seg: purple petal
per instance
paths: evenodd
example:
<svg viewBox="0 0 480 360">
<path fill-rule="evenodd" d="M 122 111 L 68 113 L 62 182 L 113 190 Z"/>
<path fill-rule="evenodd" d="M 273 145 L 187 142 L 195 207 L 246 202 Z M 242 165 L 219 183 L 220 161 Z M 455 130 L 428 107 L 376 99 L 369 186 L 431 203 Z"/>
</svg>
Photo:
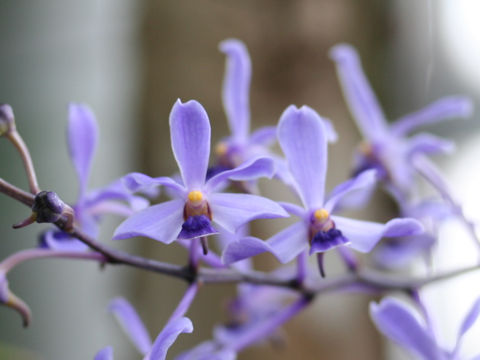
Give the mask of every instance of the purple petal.
<svg viewBox="0 0 480 360">
<path fill-rule="evenodd" d="M 307 212 L 303 207 L 291 203 L 285 202 L 278 202 L 278 204 L 284 208 L 287 212 L 294 215 L 298 217 L 302 217 L 303 218 Z"/>
<path fill-rule="evenodd" d="M 145 236 L 162 242 L 168 244 L 176 240 L 183 223 L 183 218 L 184 200 L 173 200 L 167 202 L 152 206 L 133 215 L 123 222 L 115 231 L 113 239 L 124 239 L 139 236 Z"/>
<path fill-rule="evenodd" d="M 95 356 L 94 360 L 112 360 L 114 359 L 113 354 L 113 347 L 112 349 L 111 345 L 100 350 Z"/>
<path fill-rule="evenodd" d="M 207 341 L 202 343 L 201 343 L 192 349 L 185 352 L 176 357 L 176 360 L 236 360 L 236 353 L 232 350 L 223 348 L 218 344 L 212 341 Z"/>
<path fill-rule="evenodd" d="M 40 238 L 40 247 L 49 249 L 53 250 L 72 251 L 78 251 L 82 252 L 88 250 L 88 246 L 79 240 L 72 237 L 67 233 L 61 231 L 55 230 L 48 230 L 42 234 Z"/>
<path fill-rule="evenodd" d="M 227 55 L 227 60 L 226 69 L 223 86 L 223 101 L 231 132 L 235 140 L 242 142 L 246 141 L 249 132 L 250 120 L 249 97 L 249 91 L 251 75 L 251 64 L 247 48 L 240 40 L 230 39 L 220 43 L 220 50 Z"/>
<path fill-rule="evenodd" d="M 216 175 L 209 179 L 206 185 L 207 191 L 214 191 L 223 186 L 225 182 L 229 180 L 242 181 L 254 180 L 260 177 L 266 177 L 271 178 L 275 172 L 273 160 L 266 157 L 260 157 L 247 162 L 234 169 L 224 171 Z"/>
<path fill-rule="evenodd" d="M 254 195 L 246 194 L 217 193 L 209 195 L 208 199 L 213 215 L 213 221 L 217 223 L 226 230 L 233 233 L 242 225 L 253 220 L 263 218 L 270 218 L 289 217 L 288 213 L 279 205 L 275 202 L 266 198 Z"/>
<path fill-rule="evenodd" d="M 246 237 L 237 241 L 233 241 L 228 244 L 223 252 L 222 257 L 223 262 L 227 265 L 255 256 L 266 251 L 270 251 L 270 247 L 263 241 L 257 238 L 253 237 Z"/>
<path fill-rule="evenodd" d="M 193 325 L 190 319 L 184 317 L 180 317 L 182 318 L 177 318 L 167 323 L 167 324 L 157 337 L 153 345 L 151 352 L 145 358 L 145 360 L 164 360 L 170 347 L 171 347 L 177 338 L 181 333 L 191 333 L 193 330 Z"/>
<path fill-rule="evenodd" d="M 455 145 L 452 141 L 440 138 L 430 134 L 425 133 L 416 135 L 408 140 L 408 157 L 419 153 L 426 154 L 449 153 L 455 151 Z"/>
<path fill-rule="evenodd" d="M 276 126 L 265 126 L 253 132 L 250 137 L 249 142 L 252 144 L 258 145 L 267 146 L 271 145 L 276 139 Z"/>
<path fill-rule="evenodd" d="M 286 263 L 292 260 L 308 247 L 308 236 L 306 227 L 302 220 L 288 227 L 270 238 L 267 242 L 271 249 L 270 250 L 281 263 Z"/>
<path fill-rule="evenodd" d="M 278 137 L 280 145 L 286 157 L 289 168 L 298 186 L 298 191 L 304 205 L 310 209 L 323 206 L 327 159 L 327 145 L 325 129 L 322 118 L 312 109 L 304 105 L 299 109 L 292 105 L 285 110 L 280 119 L 278 127 Z"/>
<path fill-rule="evenodd" d="M 352 46 L 345 44 L 340 44 L 333 47 L 330 52 L 330 56 L 336 63 L 337 67 L 337 71 L 345 98 L 356 123 L 365 138 L 370 139 L 379 137 L 386 129 L 385 117 L 375 95 L 370 86 L 361 66 L 360 60 L 356 51 Z"/>
<path fill-rule="evenodd" d="M 399 136 L 407 135 L 409 133 L 418 129 L 419 127 L 461 117 L 465 118 L 471 116 L 473 109 L 473 104 L 471 99 L 461 96 L 452 96 L 442 98 L 415 112 L 402 117 L 396 121 L 391 127 L 392 132 Z"/>
<path fill-rule="evenodd" d="M 375 324 L 380 331 L 391 340 L 412 351 L 426 360 L 435 360 L 446 359 L 430 334 L 418 321 L 409 309 L 399 301 L 389 298 L 383 300 L 380 304 L 370 303 L 370 314 Z"/>
<path fill-rule="evenodd" d="M 376 180 L 377 174 L 376 170 L 366 170 L 358 175 L 358 176 L 343 183 L 339 185 L 333 190 L 331 195 L 327 201 L 326 200 L 325 209 L 330 213 L 334 211 L 337 204 L 340 201 L 347 195 L 355 191 L 360 191 L 365 190 L 367 191 L 375 184 Z"/>
<path fill-rule="evenodd" d="M 80 190 L 79 193 L 79 199 L 86 193 L 87 183 L 89 177 L 93 156 L 97 145 L 98 129 L 96 121 L 92 112 L 87 106 L 78 104 L 69 104 L 69 111 L 68 139 L 70 156 L 74 165 L 78 177 Z"/>
<path fill-rule="evenodd" d="M 457 338 L 457 344 L 459 344 L 461 339 L 477 320 L 480 314 L 480 298 L 478 298 L 474 303 L 463 321 L 463 322 L 460 328 Z"/>
<path fill-rule="evenodd" d="M 194 100 L 183 103 L 178 99 L 171 110 L 170 117 L 170 122 L 171 142 L 174 155 L 179 167 L 183 181 L 183 183 L 188 190 L 197 190 L 201 189 L 205 181 L 208 165 L 210 150 L 210 137 L 211 131 L 208 116 L 201 104 Z"/>
<path fill-rule="evenodd" d="M 135 309 L 128 301 L 123 298 L 115 298 L 110 302 L 109 311 L 112 312 L 124 331 L 141 354 L 146 355 L 152 347 L 152 341 L 143 323 Z"/>
<path fill-rule="evenodd" d="M 140 173 L 135 172 L 125 175 L 122 180 L 127 188 L 133 193 L 140 192 L 148 191 L 157 186 L 165 186 L 171 191 L 178 197 L 184 197 L 186 191 L 184 187 L 173 179 L 169 177 L 161 177 L 153 178 L 147 175 Z"/>
<path fill-rule="evenodd" d="M 385 224 L 359 220 L 355 220 L 337 216 L 332 216 L 335 225 L 350 242 L 349 246 L 358 251 L 366 253 L 366 252 L 370 252 L 382 237 L 394 237 L 415 235 L 423 232 L 423 226 L 416 220 L 407 218 L 401 219 L 395 219 L 391 220 Z"/>
<path fill-rule="evenodd" d="M 204 215 L 200 215 L 198 216 L 190 216 L 182 225 L 182 229 L 178 235 L 178 239 L 183 240 L 190 240 L 196 238 L 217 234 L 218 232 L 216 229 L 212 227 L 210 219 Z"/>
<path fill-rule="evenodd" d="M 326 136 L 327 140 L 329 143 L 333 143 L 337 142 L 338 138 L 338 135 L 333 125 L 330 120 L 326 118 L 322 118 L 324 126 L 325 126 Z"/>
</svg>

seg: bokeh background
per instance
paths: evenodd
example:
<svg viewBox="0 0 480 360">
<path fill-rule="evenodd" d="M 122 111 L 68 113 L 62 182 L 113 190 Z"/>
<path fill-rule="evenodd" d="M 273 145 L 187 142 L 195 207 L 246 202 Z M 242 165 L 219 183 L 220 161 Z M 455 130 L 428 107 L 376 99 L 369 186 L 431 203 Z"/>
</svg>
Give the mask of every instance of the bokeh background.
<svg viewBox="0 0 480 360">
<path fill-rule="evenodd" d="M 67 104 L 72 101 L 88 103 L 96 113 L 101 133 L 90 186 L 101 186 L 130 171 L 141 171 L 157 177 L 177 171 L 169 145 L 168 114 L 176 98 L 198 100 L 205 106 L 212 123 L 214 142 L 228 133 L 220 96 L 225 59 L 216 46 L 224 38 L 237 37 L 247 44 L 252 58 L 253 72 L 251 91 L 252 128 L 274 124 L 288 104 L 308 105 L 333 121 L 341 140 L 330 149 L 328 183 L 330 188 L 347 178 L 353 150 L 360 138 L 345 105 L 328 52 L 331 46 L 340 42 L 352 43 L 360 53 L 367 74 L 390 120 L 448 94 L 469 94 L 476 102 L 480 92 L 480 29 L 475 15 L 480 10 L 477 0 L 336 0 L 193 1 L 63 0 L 1 0 L 0 5 L 0 102 L 11 104 L 16 112 L 17 126 L 31 149 L 42 188 L 58 192 L 67 201 L 75 201 L 77 186 L 66 149 Z M 106 309 L 111 298 L 122 294 L 135 305 L 154 337 L 160 331 L 186 286 L 172 279 L 112 265 L 100 270 L 95 264 L 60 260 L 41 260 L 20 266 L 9 277 L 12 289 L 29 303 L 35 315 L 30 329 L 22 330 L 18 315 L 0 306 L 0 359 L 91 359 L 98 349 L 112 344 L 116 359 L 133 359 L 139 357 Z M 239 359 L 409 359 L 408 355 L 382 339 L 369 320 L 367 310 L 371 297 L 345 294 L 325 296 L 285 327 L 286 342 L 281 346 L 265 345 L 247 350 Z M 458 140 L 458 152 L 449 160 L 439 162 L 455 185 L 458 197 L 466 202 L 468 212 L 474 217 L 478 210 L 479 138 L 477 113 L 469 121 L 445 123 L 435 127 L 434 132 Z M 189 314 L 195 324 L 195 333 L 181 336 L 169 354 L 173 355 L 211 336 L 212 326 L 225 318 L 225 298 L 234 294 L 233 286 L 204 286 Z M 462 282 L 467 294 L 457 288 L 441 288 L 426 294 L 440 320 L 440 336 L 451 342 L 453 328 L 479 291 Z M 2 258 L 19 249 L 35 246 L 40 225 L 14 231 L 9 226 L 27 215 L 26 208 L 4 196 L 0 196 L 0 254 Z M 148 239 L 125 240 L 113 243 L 109 238 L 119 219 L 111 218 L 103 229 L 101 242 L 146 256 L 181 263 L 187 258 L 184 250 L 173 245 L 168 247 Z M 4 139 L 0 143 L 0 176 L 26 189 L 27 184 L 20 159 Z M 438 249 L 440 258 L 451 268 L 470 262 L 468 250 L 456 253 L 462 230 L 448 229 L 446 245 Z M 395 213 L 392 205 L 380 193 L 363 217 L 382 221 Z M 284 226 L 282 222 L 255 223 L 254 231 L 265 237 Z M 326 258 L 329 275 L 344 270 L 334 255 Z M 260 256 L 255 263 L 264 270 L 276 266 L 272 256 Z M 264 187 L 266 195 L 276 197 L 279 186 Z"/>
</svg>

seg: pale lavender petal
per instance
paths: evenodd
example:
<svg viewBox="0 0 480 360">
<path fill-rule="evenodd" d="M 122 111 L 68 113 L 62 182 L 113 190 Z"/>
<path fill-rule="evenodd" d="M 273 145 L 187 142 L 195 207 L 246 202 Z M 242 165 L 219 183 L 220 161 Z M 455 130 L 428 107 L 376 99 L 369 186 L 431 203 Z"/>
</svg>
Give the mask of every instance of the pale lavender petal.
<svg viewBox="0 0 480 360">
<path fill-rule="evenodd" d="M 278 127 L 278 137 L 280 145 L 286 157 L 289 168 L 297 185 L 297 189 L 304 205 L 310 209 L 322 207 L 324 198 L 325 182 L 327 163 L 327 145 L 325 128 L 321 117 L 312 109 L 304 105 L 299 109 L 292 105 L 285 110 L 280 119 Z"/>
<path fill-rule="evenodd" d="M 244 181 L 253 180 L 262 177 L 271 178 L 275 171 L 273 160 L 267 157 L 258 157 L 260 158 L 253 159 L 231 170 L 227 170 L 219 173 L 208 180 L 206 184 L 207 192 L 214 191 L 223 186 L 225 182 L 229 180 L 240 181 Z"/>
<path fill-rule="evenodd" d="M 294 215 L 298 217 L 304 217 L 307 211 L 302 207 L 291 203 L 285 202 L 278 202 L 278 204 L 282 206 L 287 212 Z"/>
<path fill-rule="evenodd" d="M 416 135 L 408 140 L 407 156 L 411 156 L 419 153 L 426 154 L 451 153 L 455 150 L 455 145 L 452 141 L 435 136 L 430 134 L 425 133 Z"/>
<path fill-rule="evenodd" d="M 330 143 L 334 143 L 337 142 L 338 138 L 338 135 L 331 121 L 332 120 L 330 120 L 326 118 L 322 118 L 325 128 L 327 141 Z"/>
<path fill-rule="evenodd" d="M 477 320 L 480 314 L 480 298 L 478 298 L 474 303 L 463 321 L 463 322 L 460 328 L 457 338 L 457 344 L 459 344 L 461 339 Z"/>
<path fill-rule="evenodd" d="M 337 186 L 332 192 L 329 198 L 325 204 L 325 209 L 330 213 L 334 211 L 338 202 L 342 200 L 346 196 L 353 192 L 362 191 L 366 191 L 368 192 L 375 183 L 377 178 L 377 174 L 376 170 L 368 170 L 361 173 L 356 177 L 345 182 Z"/>
<path fill-rule="evenodd" d="M 178 99 L 171 110 L 170 117 L 170 128 L 172 149 L 180 170 L 184 185 L 189 190 L 197 190 L 201 189 L 205 181 L 208 165 L 210 150 L 210 140 L 211 130 L 208 116 L 201 104 L 194 100 L 183 103 Z"/>
<path fill-rule="evenodd" d="M 180 200 L 174 200 L 152 206 L 133 215 L 120 224 L 115 231 L 113 239 L 124 239 L 139 236 L 145 236 L 162 242 L 168 244 L 177 239 L 178 235 L 181 230 L 183 222 L 183 217 L 184 201 Z"/>
<path fill-rule="evenodd" d="M 236 355 L 235 351 L 225 348 L 218 344 L 213 341 L 207 341 L 202 343 L 201 343 L 192 349 L 185 352 L 181 354 L 174 359 L 178 360 L 236 360 Z"/>
<path fill-rule="evenodd" d="M 217 223 L 229 232 L 236 232 L 239 227 L 253 220 L 263 218 L 270 218 L 289 217 L 288 213 L 279 205 L 275 202 L 269 199 L 254 195 L 244 194 L 220 193 L 210 194 L 208 199 L 213 215 L 213 221 Z"/>
<path fill-rule="evenodd" d="M 246 237 L 239 240 L 230 242 L 226 247 L 222 254 L 222 261 L 227 265 L 255 256 L 259 254 L 270 250 L 270 246 L 264 241 L 254 237 Z"/>
<path fill-rule="evenodd" d="M 220 50 L 227 55 L 227 59 L 226 70 L 224 79 L 222 96 L 225 110 L 228 119 L 231 132 L 235 140 L 242 142 L 246 141 L 249 132 L 250 120 L 249 95 L 249 91 L 251 75 L 251 63 L 247 48 L 241 41 L 234 39 L 229 39 L 220 43 Z"/>
<path fill-rule="evenodd" d="M 267 146 L 271 145 L 276 139 L 276 126 L 265 126 L 253 132 L 250 137 L 249 142 L 252 144 L 258 145 Z"/>
<path fill-rule="evenodd" d="M 356 51 L 352 46 L 345 44 L 340 44 L 333 47 L 330 52 L 330 56 L 336 63 L 337 67 L 337 71 L 345 98 L 356 123 L 365 138 L 372 139 L 380 137 L 386 130 L 386 126 L 385 117 L 375 95 L 370 86 L 362 68 L 360 60 Z"/>
<path fill-rule="evenodd" d="M 141 354 L 144 355 L 148 353 L 152 347 L 152 341 L 145 326 L 133 306 L 124 298 L 115 298 L 110 302 L 109 311 L 112 312 L 126 334 Z"/>
<path fill-rule="evenodd" d="M 372 319 L 379 330 L 390 339 L 395 342 L 418 355 L 423 359 L 428 360 L 435 360 L 446 359 L 430 334 L 418 321 L 409 309 L 399 301 L 389 298 L 383 300 L 380 304 L 370 303 L 370 314 Z"/>
<path fill-rule="evenodd" d="M 79 240 L 70 236 L 69 234 L 55 229 L 56 230 L 48 230 L 41 235 L 40 240 L 40 247 L 47 248 L 52 250 L 73 251 L 78 251 L 82 252 L 88 250 L 88 246 Z"/>
<path fill-rule="evenodd" d="M 114 359 L 113 354 L 113 347 L 112 349 L 111 345 L 100 350 L 95 356 L 94 360 L 112 360 Z"/>
<path fill-rule="evenodd" d="M 473 103 L 471 99 L 463 96 L 448 96 L 440 99 L 417 111 L 404 116 L 393 123 L 391 127 L 391 131 L 398 136 L 402 136 L 414 131 L 423 126 L 457 118 L 465 118 L 471 116 L 473 109 Z"/>
<path fill-rule="evenodd" d="M 267 240 L 267 244 L 269 245 L 274 256 L 282 263 L 286 263 L 292 260 L 308 247 L 308 239 L 307 228 L 303 221 L 300 221 L 288 227 Z"/>
<path fill-rule="evenodd" d="M 181 317 L 168 322 L 164 329 L 160 333 L 157 337 L 154 343 L 150 353 L 145 357 L 145 360 L 164 360 L 170 347 L 171 347 L 177 338 L 181 333 L 191 333 L 193 330 L 193 325 L 190 319 L 185 317 Z"/>
<path fill-rule="evenodd" d="M 153 178 L 147 175 L 140 173 L 135 172 L 125 175 L 122 180 L 127 188 L 133 193 L 147 191 L 157 186 L 164 186 L 168 188 L 177 197 L 185 197 L 186 191 L 183 185 L 179 183 L 173 179 L 169 177 L 161 177 Z"/>
<path fill-rule="evenodd" d="M 424 229 L 420 222 L 416 220 L 408 218 L 396 219 L 391 220 L 384 224 L 373 222 L 359 220 L 355 220 L 337 216 L 332 216 L 335 225 L 350 242 L 349 246 L 358 251 L 366 253 L 366 252 L 370 252 L 382 237 L 390 237 L 409 236 L 422 233 Z"/>
<path fill-rule="evenodd" d="M 87 182 L 89 177 L 93 156 L 96 148 L 98 135 L 98 127 L 94 116 L 92 112 L 86 105 L 74 104 L 69 104 L 68 142 L 70 156 L 76 170 L 79 182 L 79 198 L 83 197 L 87 188 Z"/>
<path fill-rule="evenodd" d="M 451 194 L 452 193 L 449 185 L 444 177 L 439 170 L 436 165 L 425 156 L 417 156 L 412 159 L 412 163 L 414 167 L 442 196 L 446 199 L 452 199 Z"/>
</svg>

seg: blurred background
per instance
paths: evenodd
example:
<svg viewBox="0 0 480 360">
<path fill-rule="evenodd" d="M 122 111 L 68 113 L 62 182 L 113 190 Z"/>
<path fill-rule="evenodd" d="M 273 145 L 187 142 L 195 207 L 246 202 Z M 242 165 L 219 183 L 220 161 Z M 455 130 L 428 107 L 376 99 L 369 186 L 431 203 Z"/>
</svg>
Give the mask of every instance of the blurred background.
<svg viewBox="0 0 480 360">
<path fill-rule="evenodd" d="M 55 190 L 65 201 L 75 201 L 77 185 L 67 153 L 65 134 L 69 101 L 89 103 L 97 117 L 101 131 L 90 186 L 99 187 L 130 171 L 141 171 L 153 176 L 168 175 L 177 170 L 169 145 L 168 114 L 176 98 L 200 100 L 211 118 L 214 142 L 229 133 L 221 101 L 221 89 L 225 58 L 216 48 L 222 39 L 233 37 L 243 40 L 249 48 L 253 69 L 251 88 L 252 128 L 275 124 L 288 104 L 309 105 L 333 121 L 341 140 L 329 150 L 328 188 L 348 178 L 352 152 L 360 139 L 341 94 L 333 64 L 328 57 L 330 47 L 340 42 L 352 43 L 359 51 L 368 77 L 390 121 L 447 94 L 468 94 L 477 102 L 480 92 L 480 26 L 476 17 L 480 6 L 476 0 L 346 0 L 182 1 L 74 0 L 54 1 L 1 0 L 0 11 L 0 102 L 12 104 L 17 118 L 17 126 L 31 150 L 42 189 Z M 111 298 L 121 294 L 135 305 L 153 337 L 161 330 L 186 286 L 178 281 L 126 268 L 109 266 L 102 270 L 92 263 L 57 260 L 41 260 L 23 265 L 9 275 L 11 289 L 30 304 L 34 316 L 31 328 L 22 329 L 18 315 L 0 306 L 0 359 L 91 359 L 98 349 L 111 344 L 115 350 L 115 359 L 135 359 L 138 355 L 106 309 Z M 239 359 L 408 359 L 409 355 L 381 339 L 367 316 L 369 299 L 367 295 L 326 295 L 285 327 L 286 343 L 278 349 L 267 344 L 247 350 Z M 478 178 L 480 153 L 477 114 L 470 121 L 445 123 L 435 127 L 434 133 L 457 140 L 458 151 L 451 159 L 440 162 L 474 219 L 478 211 Z M 168 355 L 172 356 L 211 337 L 212 326 L 225 319 L 225 299 L 234 295 L 234 287 L 224 285 L 203 287 L 189 314 L 195 324 L 194 334 L 181 336 Z M 479 280 L 477 275 L 461 286 L 470 293 L 442 286 L 426 294 L 443 329 L 457 328 L 469 305 L 480 292 L 468 284 Z M 26 217 L 26 208 L 4 196 L 0 196 L 0 257 L 37 244 L 38 225 L 13 232 L 9 226 Z M 186 251 L 174 245 L 168 247 L 146 238 L 112 243 L 110 236 L 119 219 L 111 218 L 103 229 L 101 242 L 153 258 L 180 263 L 186 262 Z M 24 189 L 28 187 L 19 157 L 6 140 L 0 140 L 0 176 Z M 446 245 L 438 247 L 439 255 L 450 268 L 470 262 L 468 247 L 461 251 L 448 240 L 462 235 L 453 227 L 445 231 Z M 393 216 L 395 209 L 379 194 L 365 218 L 381 221 Z M 274 221 L 254 224 L 256 235 L 267 237 L 285 224 Z M 345 271 L 334 255 L 326 257 L 328 274 Z M 260 269 L 272 269 L 276 264 L 272 256 L 259 256 L 256 262 Z M 448 343 L 453 340 L 454 329 L 439 334 Z M 264 194 L 275 197 L 276 186 L 268 186 Z"/>
</svg>

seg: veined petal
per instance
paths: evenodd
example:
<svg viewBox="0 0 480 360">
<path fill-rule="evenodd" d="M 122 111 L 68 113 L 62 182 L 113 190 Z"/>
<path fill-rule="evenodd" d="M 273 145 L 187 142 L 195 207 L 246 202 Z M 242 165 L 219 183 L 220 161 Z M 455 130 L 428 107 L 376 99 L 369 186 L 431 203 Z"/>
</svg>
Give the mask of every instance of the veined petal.
<svg viewBox="0 0 480 360">
<path fill-rule="evenodd" d="M 276 126 L 266 126 L 260 128 L 252 133 L 250 137 L 249 142 L 252 144 L 258 145 L 267 146 L 271 145 L 276 139 Z"/>
<path fill-rule="evenodd" d="M 452 141 L 435 136 L 431 134 L 426 133 L 422 133 L 414 136 L 408 142 L 408 154 L 409 156 L 420 153 L 425 154 L 450 153 L 455 150 L 455 145 Z"/>
<path fill-rule="evenodd" d="M 330 51 L 330 58 L 335 61 L 339 78 L 345 98 L 356 123 L 365 138 L 370 139 L 379 137 L 386 129 L 386 124 L 384 115 L 376 97 L 370 86 L 366 77 L 362 69 L 360 60 L 356 51 L 353 47 L 347 44 L 340 44 L 333 47 Z"/>
<path fill-rule="evenodd" d="M 254 237 L 246 237 L 238 240 L 230 242 L 226 247 L 222 254 L 222 260 L 224 264 L 229 265 L 236 262 L 255 256 L 266 251 L 270 251 L 270 247 L 264 241 Z"/>
<path fill-rule="evenodd" d="M 113 239 L 124 239 L 139 236 L 145 236 L 162 242 L 168 244 L 176 240 L 183 224 L 183 216 L 184 200 L 173 200 L 167 202 L 152 206 L 133 215 L 120 224 L 115 231 Z"/>
<path fill-rule="evenodd" d="M 386 298 L 380 304 L 370 303 L 370 314 L 372 319 L 379 330 L 386 336 L 393 341 L 408 349 L 418 355 L 425 360 L 447 360 L 437 345 L 432 337 L 428 332 L 418 321 L 408 308 L 400 302 L 391 298 Z"/>
<path fill-rule="evenodd" d="M 115 298 L 110 302 L 109 309 L 112 312 L 124 331 L 141 354 L 144 355 L 148 353 L 152 347 L 152 341 L 144 325 L 137 312 L 129 302 L 123 298 Z"/>
<path fill-rule="evenodd" d="M 125 185 L 130 191 L 134 193 L 138 192 L 149 191 L 152 187 L 159 186 L 164 186 L 168 188 L 176 197 L 184 198 L 186 193 L 184 186 L 173 179 L 169 177 L 161 177 L 153 178 L 147 175 L 136 172 L 125 175 L 122 179 Z"/>
<path fill-rule="evenodd" d="M 289 217 L 288 213 L 279 205 L 275 202 L 266 198 L 259 196 L 247 194 L 217 193 L 209 195 L 208 199 L 213 215 L 213 221 L 217 223 L 226 230 L 233 233 L 237 231 L 240 226 L 245 224 L 250 221 L 261 218 L 270 218 Z"/>
<path fill-rule="evenodd" d="M 303 221 L 299 221 L 283 230 L 267 240 L 267 243 L 271 248 L 270 252 L 282 263 L 286 263 L 292 260 L 300 254 L 303 250 L 307 248 L 308 244 L 307 228 Z"/>
<path fill-rule="evenodd" d="M 111 345 L 100 350 L 95 356 L 94 360 L 112 360 L 114 359 L 113 354 L 113 347 L 112 349 Z"/>
<path fill-rule="evenodd" d="M 79 198 L 83 197 L 87 188 L 87 182 L 89 177 L 93 156 L 96 148 L 98 135 L 98 127 L 94 116 L 92 112 L 86 105 L 75 104 L 71 103 L 69 107 L 68 143 L 70 156 L 74 165 L 78 178 L 80 191 L 79 192 Z"/>
<path fill-rule="evenodd" d="M 423 232 L 423 226 L 416 220 L 408 218 L 396 219 L 391 220 L 384 224 L 369 221 L 355 220 L 337 216 L 332 216 L 335 225 L 350 242 L 349 246 L 358 251 L 365 253 L 371 251 L 382 237 L 395 237 L 415 235 Z"/>
<path fill-rule="evenodd" d="M 154 343 L 150 353 L 143 360 L 164 360 L 170 347 L 171 347 L 177 338 L 181 333 L 191 333 L 193 330 L 193 325 L 190 319 L 184 317 L 180 317 L 182 318 L 177 318 L 167 323 L 167 324 L 157 337 Z"/>
<path fill-rule="evenodd" d="M 229 180 L 242 181 L 254 180 L 260 177 L 266 177 L 271 178 L 275 171 L 274 163 L 272 159 L 267 157 L 259 157 L 245 163 L 231 170 L 227 170 L 219 173 L 208 180 L 206 186 L 207 191 L 214 191 L 223 186 L 225 182 Z"/>
<path fill-rule="evenodd" d="M 299 109 L 292 105 L 285 110 L 280 119 L 277 133 L 280 145 L 286 157 L 290 171 L 297 185 L 297 189 L 302 201 L 306 208 L 312 209 L 323 206 L 325 182 L 327 163 L 327 146 L 326 133 L 322 118 L 312 109 L 304 105 Z"/>
<path fill-rule="evenodd" d="M 391 131 L 397 135 L 402 136 L 412 132 L 423 126 L 457 118 L 465 118 L 470 116 L 473 111 L 473 103 L 471 99 L 463 96 L 451 96 L 447 97 L 444 97 L 417 111 L 404 116 L 394 122 L 391 126 Z"/>
<path fill-rule="evenodd" d="M 241 142 L 245 142 L 249 133 L 250 119 L 249 96 L 249 91 L 251 76 L 251 63 L 247 48 L 241 41 L 234 39 L 229 39 L 220 43 L 220 50 L 227 55 L 226 70 L 224 80 L 222 97 L 231 132 L 235 140 Z"/>
<path fill-rule="evenodd" d="M 327 201 L 324 208 L 331 213 L 334 211 L 337 204 L 343 197 L 354 191 L 358 191 L 367 190 L 375 184 L 377 171 L 375 170 L 368 170 L 364 171 L 354 178 L 349 180 L 339 185 L 333 190 L 331 195 Z"/>
<path fill-rule="evenodd" d="M 171 110 L 170 117 L 170 128 L 172 149 L 180 170 L 184 185 L 189 190 L 199 190 L 203 185 L 205 181 L 208 165 L 210 150 L 210 142 L 211 130 L 208 116 L 201 104 L 194 100 L 183 103 L 178 99 Z"/>
</svg>

